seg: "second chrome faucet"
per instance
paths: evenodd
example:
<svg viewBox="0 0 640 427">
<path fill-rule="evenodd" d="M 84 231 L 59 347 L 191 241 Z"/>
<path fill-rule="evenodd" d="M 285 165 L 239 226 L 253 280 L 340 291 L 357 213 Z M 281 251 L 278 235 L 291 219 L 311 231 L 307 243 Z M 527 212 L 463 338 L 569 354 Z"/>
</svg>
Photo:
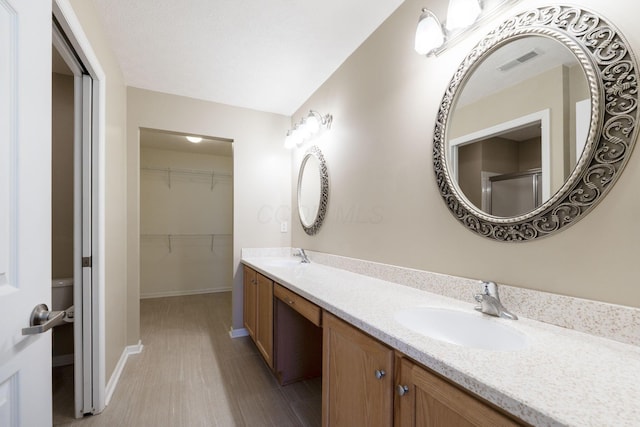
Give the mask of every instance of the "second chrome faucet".
<svg viewBox="0 0 640 427">
<path fill-rule="evenodd" d="M 296 254 L 293 255 L 298 256 L 302 257 L 301 258 L 301 263 L 310 263 L 310 261 L 303 248 L 299 248 Z"/>
<path fill-rule="evenodd" d="M 485 314 L 486 314 L 513 320 L 518 320 L 517 316 L 506 309 L 502 304 L 499 298 L 497 286 L 495 282 L 489 281 L 482 281 L 483 290 L 482 293 L 476 294 L 474 297 L 479 304 L 475 309 Z"/>
</svg>

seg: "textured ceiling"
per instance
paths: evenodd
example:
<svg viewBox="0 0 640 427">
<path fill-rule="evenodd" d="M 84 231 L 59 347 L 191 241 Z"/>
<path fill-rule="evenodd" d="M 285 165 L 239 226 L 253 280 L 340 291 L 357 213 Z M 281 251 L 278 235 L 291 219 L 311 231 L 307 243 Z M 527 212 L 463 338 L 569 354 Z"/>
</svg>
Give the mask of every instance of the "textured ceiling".
<svg viewBox="0 0 640 427">
<path fill-rule="evenodd" d="M 92 0 L 97 9 L 123 72 L 126 84 L 130 86 L 265 111 L 291 115 L 404 0 L 163 0 Z"/>
</svg>

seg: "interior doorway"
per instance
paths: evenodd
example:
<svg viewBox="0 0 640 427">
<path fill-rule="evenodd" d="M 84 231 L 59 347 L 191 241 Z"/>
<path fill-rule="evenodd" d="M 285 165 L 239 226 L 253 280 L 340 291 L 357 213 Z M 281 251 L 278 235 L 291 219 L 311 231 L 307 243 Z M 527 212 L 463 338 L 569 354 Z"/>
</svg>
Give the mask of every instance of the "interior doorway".
<svg viewBox="0 0 640 427">
<path fill-rule="evenodd" d="M 97 174 L 99 160 L 97 116 L 99 105 L 96 101 L 98 87 L 73 44 L 55 15 L 52 24 L 52 208 L 52 311 L 64 311 L 65 323 L 54 328 L 52 351 L 54 422 L 61 416 L 66 420 L 100 412 L 104 408 L 102 387 L 104 375 L 101 369 L 103 339 L 99 333 L 102 317 L 99 308 L 102 303 L 99 293 L 99 256 L 100 252 L 98 196 L 100 180 Z"/>
<path fill-rule="evenodd" d="M 180 296 L 231 291 L 233 280 L 233 141 L 229 139 L 162 130 L 142 128 L 140 134 L 140 299 Z"/>
</svg>

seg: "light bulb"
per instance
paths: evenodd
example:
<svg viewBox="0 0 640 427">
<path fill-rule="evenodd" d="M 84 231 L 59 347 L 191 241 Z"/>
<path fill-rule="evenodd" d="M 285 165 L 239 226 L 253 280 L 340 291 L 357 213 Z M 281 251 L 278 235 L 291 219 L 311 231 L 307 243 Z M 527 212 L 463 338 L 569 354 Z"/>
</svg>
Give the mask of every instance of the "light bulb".
<svg viewBox="0 0 640 427">
<path fill-rule="evenodd" d="M 424 9 L 419 19 L 416 31 L 415 44 L 415 51 L 422 55 L 425 55 L 441 46 L 444 42 L 444 35 L 440 24 L 436 16 L 431 11 Z"/>
<path fill-rule="evenodd" d="M 320 128 L 320 120 L 319 122 L 317 115 L 312 112 L 311 111 L 306 119 L 305 124 L 310 134 L 313 135 L 319 132 Z"/>
<path fill-rule="evenodd" d="M 450 0 L 447 12 L 446 27 L 449 31 L 467 27 L 474 23 L 480 14 L 481 10 L 478 0 Z"/>
<path fill-rule="evenodd" d="M 284 146 L 287 149 L 293 149 L 296 145 L 296 143 L 293 135 L 293 131 L 289 130 L 286 135 Z"/>
<path fill-rule="evenodd" d="M 201 142 L 203 138 L 202 137 L 192 136 L 186 136 L 186 138 L 189 142 L 193 143 L 197 143 L 196 144 Z"/>
<path fill-rule="evenodd" d="M 299 125 L 296 125 L 292 131 L 292 139 L 294 146 L 301 145 L 303 141 L 303 140 Z"/>
<path fill-rule="evenodd" d="M 306 123 L 306 120 L 303 120 L 298 128 L 299 135 L 301 140 L 305 140 L 309 138 L 311 134 L 310 130 Z"/>
</svg>

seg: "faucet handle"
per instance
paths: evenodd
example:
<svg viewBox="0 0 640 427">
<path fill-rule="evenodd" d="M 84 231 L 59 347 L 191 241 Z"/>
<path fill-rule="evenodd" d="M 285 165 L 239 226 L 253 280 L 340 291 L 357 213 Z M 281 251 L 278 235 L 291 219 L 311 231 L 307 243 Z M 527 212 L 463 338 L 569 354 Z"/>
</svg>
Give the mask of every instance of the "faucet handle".
<svg viewBox="0 0 640 427">
<path fill-rule="evenodd" d="M 480 283 L 483 287 L 483 293 L 486 295 L 492 296 L 496 298 L 497 299 L 499 299 L 498 291 L 498 287 L 496 283 L 492 281 L 480 281 Z"/>
<path fill-rule="evenodd" d="M 482 305 L 483 302 L 486 295 L 487 294 L 481 293 L 477 293 L 479 294 L 475 294 L 474 297 L 475 301 L 479 303 L 479 305 L 477 305 L 473 308 L 477 311 L 481 311 L 483 310 Z"/>
</svg>

